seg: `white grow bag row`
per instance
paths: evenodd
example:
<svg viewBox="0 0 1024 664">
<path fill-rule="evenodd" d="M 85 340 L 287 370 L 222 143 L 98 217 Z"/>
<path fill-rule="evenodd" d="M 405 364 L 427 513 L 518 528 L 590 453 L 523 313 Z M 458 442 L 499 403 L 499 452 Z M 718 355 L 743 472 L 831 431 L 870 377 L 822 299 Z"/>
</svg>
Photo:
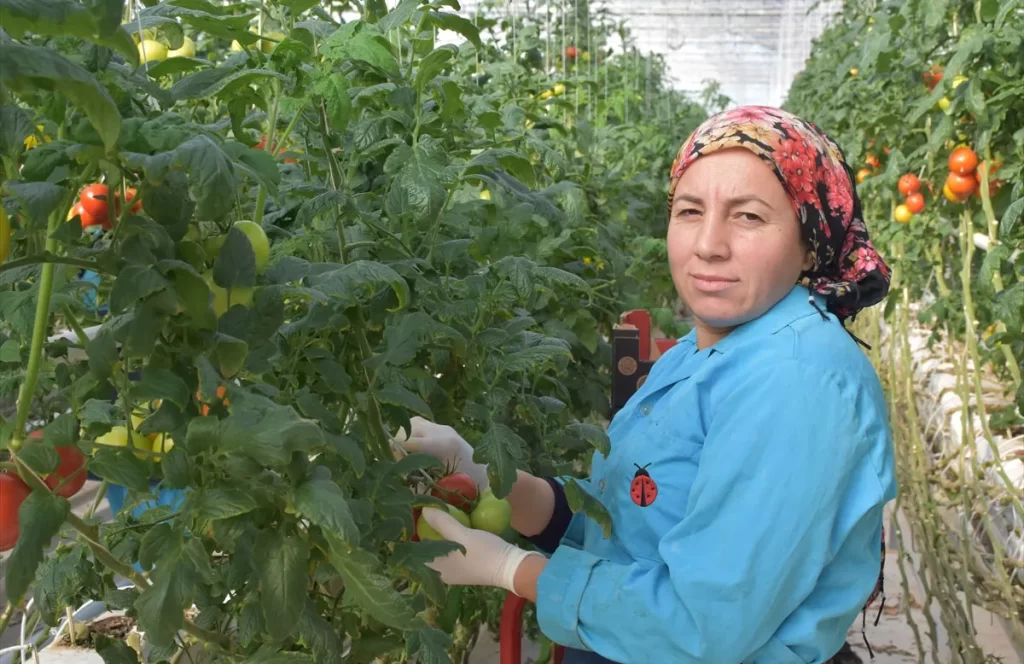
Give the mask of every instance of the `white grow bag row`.
<svg viewBox="0 0 1024 664">
<path fill-rule="evenodd" d="M 1010 435 L 1005 431 L 991 431 L 991 442 L 986 438 L 982 421 L 973 408 L 976 402 L 974 384 L 969 384 L 971 412 L 973 440 L 964 440 L 964 410 L 953 360 L 967 363 L 969 375 L 974 371 L 973 363 L 964 358 L 963 344 L 941 340 L 929 347 L 928 342 L 932 332 L 916 322 L 919 305 L 911 307 L 908 337 L 918 413 L 924 426 L 923 436 L 933 459 L 952 466 L 961 478 L 972 478 L 976 468 L 981 469 L 983 482 L 998 487 L 1006 487 L 1024 501 L 1024 435 Z M 993 500 L 987 508 L 994 534 L 1008 557 L 1024 561 L 1024 515 L 1011 503 L 1003 504 Z M 1012 391 L 995 377 L 990 368 L 986 366 L 981 371 L 982 398 L 987 411 L 1012 405 Z M 959 526 L 965 526 L 986 561 L 992 552 L 990 537 L 981 523 L 961 511 L 956 514 Z M 881 356 L 884 362 L 890 355 L 893 327 L 882 321 L 881 326 Z M 1016 583 L 1024 584 L 1023 570 L 1016 569 L 1012 576 Z"/>
</svg>

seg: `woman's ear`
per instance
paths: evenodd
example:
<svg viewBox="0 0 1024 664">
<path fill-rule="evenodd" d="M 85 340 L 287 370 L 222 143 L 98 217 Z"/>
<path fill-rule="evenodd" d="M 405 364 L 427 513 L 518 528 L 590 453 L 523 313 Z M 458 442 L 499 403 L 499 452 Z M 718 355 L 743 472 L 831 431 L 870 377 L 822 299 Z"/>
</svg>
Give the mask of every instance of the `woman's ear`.
<svg viewBox="0 0 1024 664">
<path fill-rule="evenodd" d="M 805 272 L 809 271 L 815 264 L 815 256 L 813 250 L 809 249 L 805 252 L 804 260 L 802 266 L 802 271 Z"/>
</svg>

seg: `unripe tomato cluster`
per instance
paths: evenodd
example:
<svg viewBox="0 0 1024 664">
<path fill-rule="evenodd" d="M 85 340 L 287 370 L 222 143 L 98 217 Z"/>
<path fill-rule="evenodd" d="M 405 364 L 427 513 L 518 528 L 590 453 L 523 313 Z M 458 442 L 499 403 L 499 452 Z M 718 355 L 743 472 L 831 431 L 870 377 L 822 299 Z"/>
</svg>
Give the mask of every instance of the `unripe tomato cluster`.
<svg viewBox="0 0 1024 664">
<path fill-rule="evenodd" d="M 1 472 L 0 477 L 0 552 L 13 549 L 18 540 L 20 529 L 18 513 L 20 507 L 31 493 L 31 489 L 20 476 L 12 472 Z M 54 447 L 59 459 L 57 466 L 52 472 L 42 475 L 42 479 L 48 488 L 61 497 L 70 498 L 81 490 L 87 478 L 85 455 L 75 446 Z M 29 434 L 28 439 L 41 439 L 43 435 L 39 429 Z"/>
<path fill-rule="evenodd" d="M 447 503 L 449 513 L 465 526 L 501 535 L 509 528 L 511 521 L 511 507 L 507 500 L 496 498 L 490 490 L 479 492 L 476 484 L 466 473 L 456 472 L 445 476 L 434 484 L 431 495 Z M 417 508 L 413 510 L 416 527 L 412 540 L 438 540 L 444 538 L 422 518 L 421 509 Z"/>
</svg>

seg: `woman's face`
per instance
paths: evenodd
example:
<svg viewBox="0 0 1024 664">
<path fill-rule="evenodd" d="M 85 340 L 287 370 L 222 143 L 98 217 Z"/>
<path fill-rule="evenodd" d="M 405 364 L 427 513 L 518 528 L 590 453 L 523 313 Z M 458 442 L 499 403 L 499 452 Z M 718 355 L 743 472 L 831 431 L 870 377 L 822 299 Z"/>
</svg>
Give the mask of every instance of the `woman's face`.
<svg viewBox="0 0 1024 664">
<path fill-rule="evenodd" d="M 792 204 L 782 185 L 767 165 L 745 148 L 732 148 L 715 152 L 699 158 L 687 168 L 677 185 L 668 227 L 667 244 L 671 272 L 677 291 L 696 318 L 698 347 L 704 348 L 714 344 L 735 327 L 761 315 L 784 297 L 796 283 L 801 273 L 812 266 L 811 253 L 802 246 L 799 224 Z"/>
</svg>

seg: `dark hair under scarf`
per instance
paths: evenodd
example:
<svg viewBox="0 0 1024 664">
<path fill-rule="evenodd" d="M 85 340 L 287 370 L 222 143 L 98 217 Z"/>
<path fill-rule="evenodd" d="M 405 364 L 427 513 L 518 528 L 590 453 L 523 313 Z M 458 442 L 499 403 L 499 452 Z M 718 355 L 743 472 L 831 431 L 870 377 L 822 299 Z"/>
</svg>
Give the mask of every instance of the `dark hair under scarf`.
<svg viewBox="0 0 1024 664">
<path fill-rule="evenodd" d="M 801 235 L 814 257 L 814 265 L 801 276 L 800 283 L 825 297 L 828 309 L 842 321 L 883 300 L 889 290 L 890 272 L 869 239 L 852 173 L 839 147 L 816 126 L 778 108 L 759 106 L 745 106 L 720 113 L 708 119 L 697 128 L 682 147 L 672 166 L 669 193 L 670 209 L 681 174 L 699 157 L 719 150 L 740 147 L 750 150 L 772 168 L 793 203 L 801 228 Z"/>
</svg>

